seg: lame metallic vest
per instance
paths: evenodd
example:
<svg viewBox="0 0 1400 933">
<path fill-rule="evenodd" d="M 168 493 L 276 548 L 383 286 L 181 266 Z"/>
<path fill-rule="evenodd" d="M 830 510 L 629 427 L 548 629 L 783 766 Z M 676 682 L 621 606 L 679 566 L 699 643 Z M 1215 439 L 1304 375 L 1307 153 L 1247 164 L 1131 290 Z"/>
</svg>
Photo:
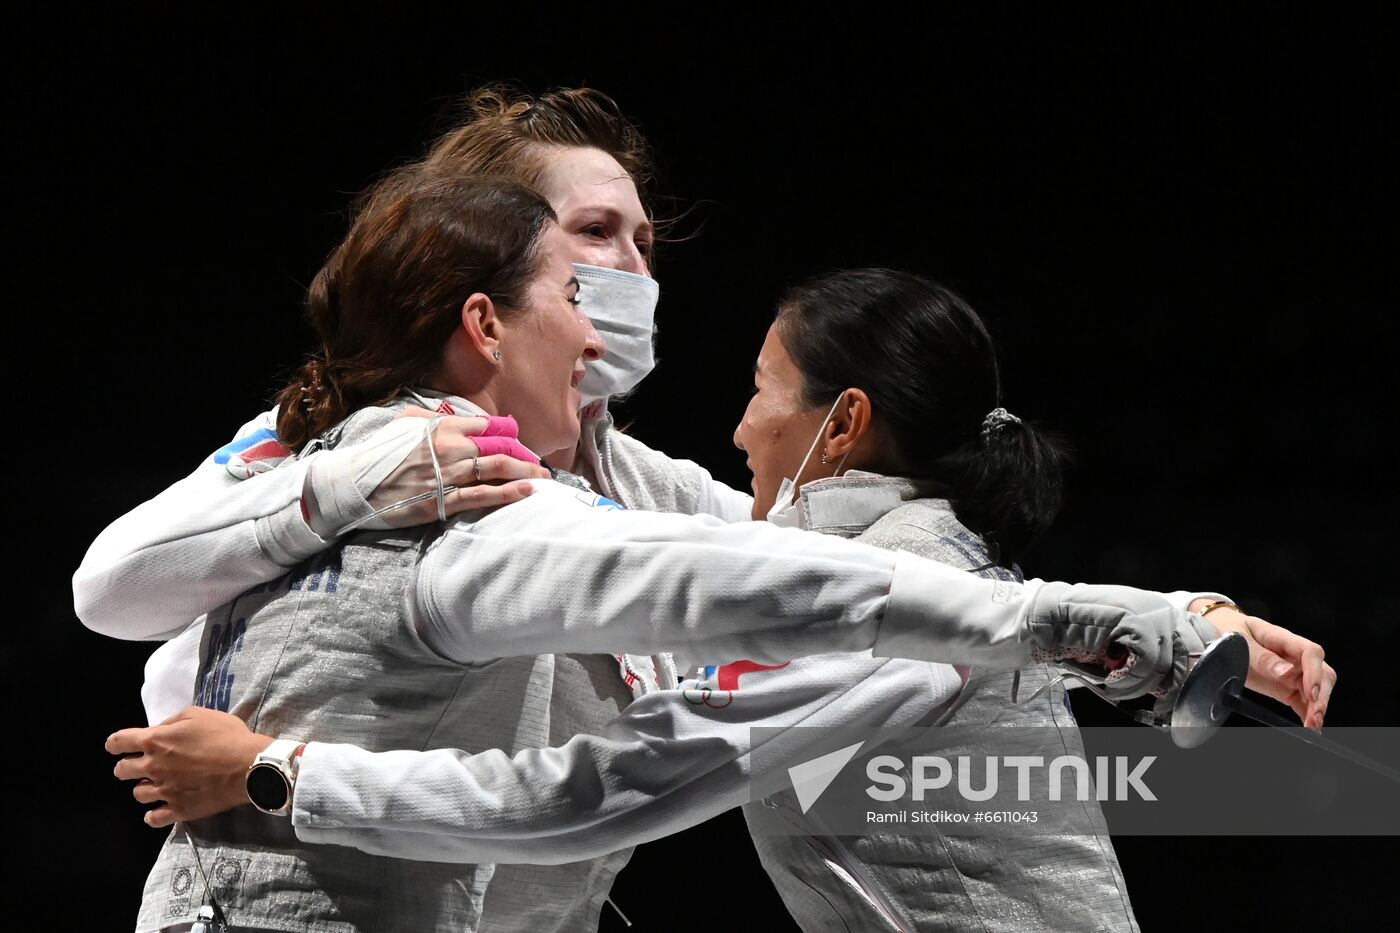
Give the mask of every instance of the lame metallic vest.
<svg viewBox="0 0 1400 933">
<path fill-rule="evenodd" d="M 434 525 L 416 529 L 356 534 L 276 581 L 248 592 L 209 616 L 201 657 L 199 704 L 239 714 L 258 733 L 352 743 L 370 750 L 460 748 L 470 752 L 545 746 L 554 735 L 549 706 L 561 677 L 570 684 L 589 683 L 592 703 L 614 714 L 628 694 L 613 659 L 526 657 L 464 667 L 429 651 L 405 618 L 405 589 L 419 553 L 442 529 Z M 213 893 L 233 927 L 316 933 L 368 931 L 476 930 L 494 867 L 412 861 L 373 856 L 348 847 L 300 845 L 288 821 L 245 807 L 188 825 Z M 167 841 L 148 879 L 137 928 L 144 933 L 192 919 L 205 897 L 204 883 L 183 832 L 178 827 Z M 393 417 L 390 409 L 360 411 L 327 438 L 327 446 L 361 439 Z M 611 683 L 604 681 L 604 660 L 611 660 Z"/>
<path fill-rule="evenodd" d="M 1096 802 L 1085 805 L 1085 826 L 1095 828 L 1080 835 L 974 836 L 905 836 L 888 833 L 836 838 L 814 834 L 791 791 L 743 807 L 761 861 L 803 931 L 975 931 L 979 933 L 1022 933 L 1076 930 L 1129 931 L 1138 930 L 1119 865 Z M 869 517 L 809 529 L 849 537 L 882 548 L 906 551 L 985 576 L 1014 580 L 1019 574 L 992 563 L 985 541 L 958 522 L 946 500 L 916 499 L 898 504 L 873 523 Z M 1062 741 L 1042 750 L 1047 756 L 1083 752 L 1082 741 L 1061 685 L 1023 706 L 1009 702 L 1014 672 L 974 669 L 959 698 L 932 725 L 1006 725 L 1055 728 Z M 1023 670 L 1018 695 L 1026 698 L 1054 677 L 1053 669 L 1042 665 Z M 863 485 L 888 487 L 906 501 L 917 493 L 906 481 L 882 477 Z M 832 508 L 825 511 L 834 517 L 863 510 Z M 780 828 L 813 834 L 779 836 Z"/>
</svg>

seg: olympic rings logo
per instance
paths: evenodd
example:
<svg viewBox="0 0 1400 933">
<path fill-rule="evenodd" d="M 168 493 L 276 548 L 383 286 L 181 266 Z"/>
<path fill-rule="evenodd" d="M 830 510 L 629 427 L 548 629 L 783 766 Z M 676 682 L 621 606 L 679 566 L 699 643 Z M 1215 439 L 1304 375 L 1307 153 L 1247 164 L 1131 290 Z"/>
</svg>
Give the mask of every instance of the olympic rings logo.
<svg viewBox="0 0 1400 933">
<path fill-rule="evenodd" d="M 715 690 L 708 687 L 700 687 L 698 688 L 687 688 L 682 691 L 683 696 L 686 701 L 694 705 L 702 705 L 714 709 L 722 709 L 730 705 L 733 701 L 733 691 L 725 690 Z"/>
</svg>

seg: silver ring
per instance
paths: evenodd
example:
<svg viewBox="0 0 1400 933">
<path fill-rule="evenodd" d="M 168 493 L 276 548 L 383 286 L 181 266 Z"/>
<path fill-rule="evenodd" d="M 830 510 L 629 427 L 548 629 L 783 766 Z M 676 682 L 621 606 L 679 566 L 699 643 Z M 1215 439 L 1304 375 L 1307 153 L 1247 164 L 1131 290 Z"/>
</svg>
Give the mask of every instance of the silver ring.
<svg viewBox="0 0 1400 933">
<path fill-rule="evenodd" d="M 482 480 L 482 476 L 479 464 L 479 458 L 473 458 L 473 470 L 475 481 L 479 484 Z"/>
</svg>

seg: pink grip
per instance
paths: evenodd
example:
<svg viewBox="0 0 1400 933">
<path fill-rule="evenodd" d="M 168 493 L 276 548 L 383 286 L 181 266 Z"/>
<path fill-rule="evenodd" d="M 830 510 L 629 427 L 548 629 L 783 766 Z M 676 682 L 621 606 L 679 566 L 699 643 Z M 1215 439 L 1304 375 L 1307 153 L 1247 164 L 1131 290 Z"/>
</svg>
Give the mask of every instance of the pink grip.
<svg viewBox="0 0 1400 933">
<path fill-rule="evenodd" d="M 490 436 L 484 435 L 470 438 L 479 450 L 479 455 L 483 457 L 501 454 L 536 465 L 540 465 L 540 458 L 523 445 L 514 436 Z M 500 419 L 510 421 L 513 428 L 514 419 Z"/>
<path fill-rule="evenodd" d="M 487 425 L 478 437 L 504 437 L 517 438 L 519 433 L 517 420 L 510 416 L 487 416 Z"/>
</svg>

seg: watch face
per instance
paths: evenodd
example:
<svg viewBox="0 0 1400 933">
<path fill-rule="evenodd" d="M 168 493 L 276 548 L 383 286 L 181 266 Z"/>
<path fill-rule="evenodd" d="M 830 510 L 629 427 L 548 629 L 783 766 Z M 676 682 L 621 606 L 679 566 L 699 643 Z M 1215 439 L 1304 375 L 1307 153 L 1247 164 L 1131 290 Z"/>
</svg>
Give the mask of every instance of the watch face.
<svg viewBox="0 0 1400 933">
<path fill-rule="evenodd" d="M 279 811 L 288 804 L 289 788 L 287 780 L 277 767 L 269 764 L 260 764 L 253 767 L 247 775 L 246 786 L 249 798 L 254 805 L 263 811 Z"/>
</svg>

